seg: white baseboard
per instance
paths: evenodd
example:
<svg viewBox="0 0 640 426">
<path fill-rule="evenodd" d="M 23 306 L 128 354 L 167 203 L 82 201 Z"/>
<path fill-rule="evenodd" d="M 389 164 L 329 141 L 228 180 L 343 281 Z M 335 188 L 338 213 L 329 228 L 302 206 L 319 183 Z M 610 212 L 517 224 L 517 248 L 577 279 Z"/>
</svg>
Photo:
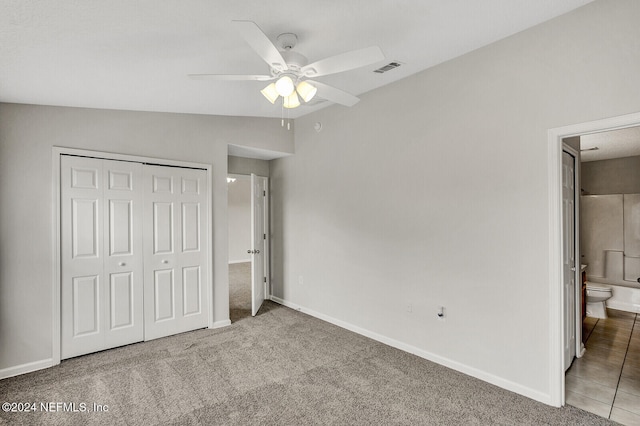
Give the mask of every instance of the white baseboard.
<svg viewBox="0 0 640 426">
<path fill-rule="evenodd" d="M 244 260 L 229 260 L 229 264 L 245 263 L 249 263 L 251 262 L 251 258 Z"/>
<path fill-rule="evenodd" d="M 24 364 L 3 369 L 0 369 L 0 380 L 3 379 L 23 374 L 47 368 L 48 368 L 53 366 L 57 364 L 51 359 L 47 359 Z"/>
<path fill-rule="evenodd" d="M 214 322 L 212 327 L 211 328 L 213 329 L 225 327 L 231 325 L 231 323 L 230 319 L 225 320 L 219 321 Z"/>
<path fill-rule="evenodd" d="M 388 337 L 337 319 L 274 296 L 270 296 L 272 301 L 282 305 L 309 315 L 356 333 L 412 354 L 484 381 L 543 403 L 549 405 L 553 405 L 550 394 L 541 392 L 500 377 L 432 353 Z"/>
</svg>

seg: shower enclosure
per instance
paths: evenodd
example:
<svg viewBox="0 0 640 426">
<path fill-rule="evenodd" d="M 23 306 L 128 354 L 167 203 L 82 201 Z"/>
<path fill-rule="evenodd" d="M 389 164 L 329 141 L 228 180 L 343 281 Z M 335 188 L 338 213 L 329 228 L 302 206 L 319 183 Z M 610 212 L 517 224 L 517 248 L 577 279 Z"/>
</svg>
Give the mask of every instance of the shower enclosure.
<svg viewBox="0 0 640 426">
<path fill-rule="evenodd" d="M 640 277 L 640 194 L 613 194 L 609 195 L 587 195 L 581 196 L 580 214 L 580 229 L 581 263 L 588 265 L 586 270 L 588 281 L 635 288 L 640 288 L 638 281 Z"/>
</svg>

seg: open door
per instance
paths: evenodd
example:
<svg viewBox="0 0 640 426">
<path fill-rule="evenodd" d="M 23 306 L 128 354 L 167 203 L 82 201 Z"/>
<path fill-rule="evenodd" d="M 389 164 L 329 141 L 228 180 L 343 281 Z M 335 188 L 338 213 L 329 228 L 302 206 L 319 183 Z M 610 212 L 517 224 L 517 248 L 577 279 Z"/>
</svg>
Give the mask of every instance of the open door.
<svg viewBox="0 0 640 426">
<path fill-rule="evenodd" d="M 563 308 L 564 316 L 563 344 L 564 348 L 564 371 L 569 368 L 576 354 L 576 257 L 575 234 L 576 230 L 575 191 L 575 156 L 563 150 L 562 161 L 562 211 L 563 221 L 562 225 L 563 253 L 563 294 L 564 304 Z"/>
<path fill-rule="evenodd" d="M 265 221 L 266 205 L 266 187 L 267 179 L 251 174 L 251 243 L 252 267 L 251 265 L 252 285 L 252 316 L 256 315 L 266 297 L 266 288 L 265 255 L 266 249 L 265 245 L 266 237 Z"/>
</svg>

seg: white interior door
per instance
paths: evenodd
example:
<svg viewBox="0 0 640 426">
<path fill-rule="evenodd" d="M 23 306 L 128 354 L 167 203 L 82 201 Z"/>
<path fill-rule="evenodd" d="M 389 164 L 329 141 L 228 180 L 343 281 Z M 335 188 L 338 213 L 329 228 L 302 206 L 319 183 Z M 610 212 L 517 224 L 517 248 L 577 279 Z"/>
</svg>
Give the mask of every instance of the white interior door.
<svg viewBox="0 0 640 426">
<path fill-rule="evenodd" d="M 262 304 L 265 299 L 266 292 L 265 257 L 265 242 L 266 238 L 265 223 L 265 217 L 266 179 L 251 174 L 251 225 L 252 241 L 250 253 L 252 254 L 252 266 L 251 270 L 252 280 L 252 316 L 256 315 Z"/>
<path fill-rule="evenodd" d="M 576 286 L 575 233 L 575 172 L 575 157 L 568 153 L 563 151 L 562 176 L 563 240 L 563 269 L 564 325 L 563 330 L 564 338 L 563 342 L 564 350 L 564 370 L 568 369 L 576 353 Z"/>
<path fill-rule="evenodd" d="M 144 165 L 145 198 L 144 205 L 144 215 L 146 219 L 144 225 L 145 242 L 150 245 L 145 250 L 144 266 L 145 270 L 144 308 L 145 316 L 145 340 L 153 339 L 199 328 L 205 328 L 208 324 L 209 297 L 206 283 L 208 279 L 206 236 L 208 229 L 205 219 L 207 215 L 207 175 L 205 170 Z"/>
<path fill-rule="evenodd" d="M 67 358 L 143 340 L 143 289 L 142 284 L 143 266 L 141 215 L 142 211 L 141 182 L 141 164 L 137 163 L 70 156 L 61 156 L 61 260 L 62 264 L 61 305 L 61 359 Z"/>
</svg>

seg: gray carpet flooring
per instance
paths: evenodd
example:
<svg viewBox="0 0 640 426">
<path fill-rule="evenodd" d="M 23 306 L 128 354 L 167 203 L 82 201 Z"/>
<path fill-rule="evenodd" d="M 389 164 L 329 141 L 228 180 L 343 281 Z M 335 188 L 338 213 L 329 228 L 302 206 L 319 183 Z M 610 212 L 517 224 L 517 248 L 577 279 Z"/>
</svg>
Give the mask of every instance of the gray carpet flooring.
<svg viewBox="0 0 640 426">
<path fill-rule="evenodd" d="M 85 404 L 89 412 L 32 412 L 14 413 L 0 412 L 0 424 L 5 425 L 259 425 L 605 425 L 614 423 L 573 407 L 553 408 L 486 383 L 271 302 L 267 301 L 256 317 L 244 316 L 228 327 L 212 330 L 205 329 L 114 349 L 63 361 L 59 366 L 0 381 L 0 402 L 75 403 L 78 410 Z M 94 403 L 109 407 L 107 412 L 91 412 Z"/>
<path fill-rule="evenodd" d="M 230 307 L 230 319 L 233 323 L 246 317 L 251 316 L 251 262 L 229 264 L 229 285 L 230 299 L 229 303 Z"/>
</svg>

